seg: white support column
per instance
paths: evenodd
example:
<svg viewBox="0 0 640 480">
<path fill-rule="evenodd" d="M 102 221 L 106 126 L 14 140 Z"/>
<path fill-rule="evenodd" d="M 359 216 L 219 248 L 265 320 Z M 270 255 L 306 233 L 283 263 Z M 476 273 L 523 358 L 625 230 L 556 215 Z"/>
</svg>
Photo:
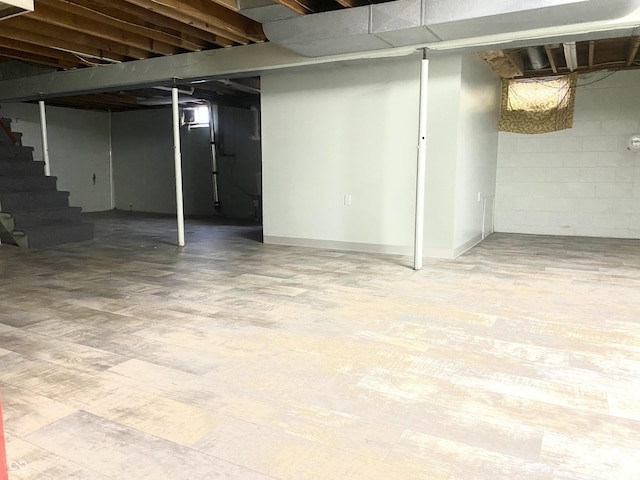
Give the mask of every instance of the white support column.
<svg viewBox="0 0 640 480">
<path fill-rule="evenodd" d="M 180 123 L 178 97 L 178 88 L 173 86 L 172 91 L 173 125 L 174 149 L 175 172 L 176 190 L 177 224 L 178 226 L 178 246 L 182 248 L 185 244 L 184 217 L 182 178 L 181 158 L 180 139 Z"/>
<path fill-rule="evenodd" d="M 414 270 L 421 270 L 423 263 L 424 219 L 425 184 L 426 176 L 426 151 L 427 119 L 427 107 L 428 103 L 427 98 L 428 83 L 429 61 L 427 57 L 427 50 L 424 48 L 421 66 L 420 87 L 419 118 L 419 134 L 417 166 L 416 195 L 415 220 L 414 259 Z"/>
<path fill-rule="evenodd" d="M 47 125 L 46 116 L 45 102 L 41 100 L 39 103 L 40 115 L 41 133 L 43 156 L 45 176 L 51 176 L 50 167 L 50 163 L 48 141 Z"/>
</svg>

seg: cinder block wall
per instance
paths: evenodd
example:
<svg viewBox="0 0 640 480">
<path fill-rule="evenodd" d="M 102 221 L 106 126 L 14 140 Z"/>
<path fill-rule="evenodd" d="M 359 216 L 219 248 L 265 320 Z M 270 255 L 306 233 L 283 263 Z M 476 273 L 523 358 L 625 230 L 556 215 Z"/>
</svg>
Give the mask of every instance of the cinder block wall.
<svg viewBox="0 0 640 480">
<path fill-rule="evenodd" d="M 640 238 L 640 154 L 627 151 L 626 144 L 629 136 L 640 131 L 640 70 L 612 73 L 601 73 L 580 79 L 576 99 L 574 129 L 542 135 L 523 135 L 501 132 L 499 138 L 496 201 L 495 230 L 503 232 L 632 238 Z"/>
</svg>

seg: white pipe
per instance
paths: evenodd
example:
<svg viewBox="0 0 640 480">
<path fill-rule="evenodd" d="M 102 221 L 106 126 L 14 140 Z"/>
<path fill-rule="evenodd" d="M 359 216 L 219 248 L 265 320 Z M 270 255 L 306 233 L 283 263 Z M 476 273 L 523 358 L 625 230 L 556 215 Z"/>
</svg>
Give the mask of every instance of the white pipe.
<svg viewBox="0 0 640 480">
<path fill-rule="evenodd" d="M 427 109 L 428 103 L 427 99 L 428 83 L 429 62 L 426 49 L 423 52 L 423 58 L 421 64 L 420 87 L 419 118 L 419 134 L 417 168 L 415 220 L 414 259 L 414 270 L 421 270 L 423 263 L 424 220 L 425 185 L 426 175 L 426 161 Z"/>
<path fill-rule="evenodd" d="M 185 244 L 184 217 L 182 178 L 180 139 L 180 119 L 178 99 L 178 88 L 174 87 L 172 91 L 173 130 L 174 144 L 175 177 L 176 185 L 176 204 L 177 214 L 178 236 L 178 246 L 182 248 Z"/>
<path fill-rule="evenodd" d="M 46 119 L 46 115 L 45 102 L 41 100 L 39 103 L 40 114 L 41 134 L 43 155 L 44 167 L 44 171 L 46 176 L 51 176 L 50 167 L 50 162 L 48 142 L 47 123 Z"/>
<path fill-rule="evenodd" d="M 110 209 L 114 210 L 116 206 L 115 203 L 114 174 L 113 163 L 113 157 L 112 134 L 112 112 L 110 109 L 108 112 L 108 131 L 109 139 L 108 137 L 109 153 L 109 177 L 110 199 Z"/>
<path fill-rule="evenodd" d="M 212 175 L 213 187 L 214 213 L 218 214 L 220 209 L 220 205 L 218 183 L 218 171 L 217 152 L 218 130 L 218 105 L 208 101 L 209 117 L 210 143 Z"/>
</svg>

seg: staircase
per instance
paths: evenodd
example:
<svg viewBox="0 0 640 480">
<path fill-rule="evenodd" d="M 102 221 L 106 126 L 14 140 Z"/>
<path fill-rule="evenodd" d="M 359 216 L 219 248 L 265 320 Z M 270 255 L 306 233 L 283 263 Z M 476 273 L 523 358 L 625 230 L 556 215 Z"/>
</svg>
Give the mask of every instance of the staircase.
<svg viewBox="0 0 640 480">
<path fill-rule="evenodd" d="M 22 146 L 19 133 L 14 133 L 10 131 L 11 119 L 0 118 L 6 129 L 0 129 L 0 238 L 3 243 L 10 243 L 25 248 L 41 248 L 53 245 L 93 239 L 93 224 L 82 222 L 80 207 L 70 207 L 68 202 L 69 192 L 57 191 L 56 177 L 44 176 L 44 162 L 33 161 L 33 148 Z"/>
</svg>

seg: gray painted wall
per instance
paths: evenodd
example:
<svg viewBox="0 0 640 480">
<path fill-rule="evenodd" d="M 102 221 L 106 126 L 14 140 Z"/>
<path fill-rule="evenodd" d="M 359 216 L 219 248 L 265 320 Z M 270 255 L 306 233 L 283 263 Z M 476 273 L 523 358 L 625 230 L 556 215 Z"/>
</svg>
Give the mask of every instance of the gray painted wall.
<svg viewBox="0 0 640 480">
<path fill-rule="evenodd" d="M 81 206 L 85 212 L 111 210 L 110 158 L 109 153 L 109 114 L 105 112 L 53 107 L 47 107 L 47 120 L 51 174 L 58 177 L 58 190 L 70 191 L 70 205 Z M 23 132 L 23 145 L 34 147 L 34 160 L 42 160 L 42 150 L 39 109 L 37 104 L 12 103 L 1 105 L 0 116 L 10 117 L 13 121 L 12 128 L 15 132 Z"/>
<path fill-rule="evenodd" d="M 219 188 L 222 213 L 226 216 L 237 218 L 245 218 L 254 216 L 254 203 L 255 195 L 258 191 L 256 175 L 261 172 L 261 142 L 257 139 L 252 139 L 254 132 L 254 119 L 253 114 L 250 110 L 231 107 L 220 108 L 220 123 L 219 144 L 220 150 L 218 167 L 219 177 Z"/>
<path fill-rule="evenodd" d="M 155 110 L 113 113 L 112 118 L 112 147 L 115 209 L 162 213 L 175 213 L 175 188 L 172 139 L 172 125 L 171 108 Z"/>
<path fill-rule="evenodd" d="M 382 252 L 408 253 L 413 243 L 418 116 L 420 57 L 410 57 L 331 65 L 306 69 L 271 72 L 262 76 L 264 227 L 265 242 Z"/>
<path fill-rule="evenodd" d="M 116 209 L 160 213 L 175 213 L 175 183 L 171 108 L 162 108 L 153 110 L 113 113 L 112 135 L 115 196 Z M 253 214 L 253 199 L 242 192 L 255 193 L 255 174 L 260 168 L 260 143 L 249 139 L 252 131 L 252 120 L 251 111 L 225 107 L 220 109 L 220 124 L 224 151 L 227 155 L 220 158 L 219 169 L 219 183 L 223 216 L 246 218 Z M 181 138 L 184 204 L 186 215 L 213 215 L 214 207 L 210 152 L 210 136 L 208 128 L 181 128 Z"/>
</svg>

